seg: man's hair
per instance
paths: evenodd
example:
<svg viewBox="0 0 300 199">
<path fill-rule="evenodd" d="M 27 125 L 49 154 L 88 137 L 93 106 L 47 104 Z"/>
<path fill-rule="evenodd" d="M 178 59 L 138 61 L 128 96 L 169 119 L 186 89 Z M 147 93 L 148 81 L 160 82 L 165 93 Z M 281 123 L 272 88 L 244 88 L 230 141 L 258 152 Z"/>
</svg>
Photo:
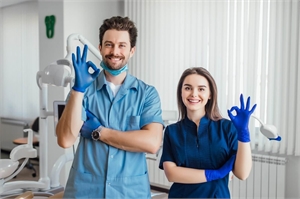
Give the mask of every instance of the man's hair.
<svg viewBox="0 0 300 199">
<path fill-rule="evenodd" d="M 109 30 L 114 29 L 118 31 L 128 31 L 130 38 L 130 42 L 131 48 L 135 47 L 136 43 L 137 33 L 137 29 L 135 26 L 134 22 L 129 19 L 128 17 L 115 16 L 104 20 L 103 23 L 99 29 L 99 42 L 102 47 L 102 45 L 103 37 L 106 31 Z"/>
<path fill-rule="evenodd" d="M 222 119 L 222 117 L 219 111 L 217 100 L 217 86 L 214 80 L 214 79 L 209 72 L 209 71 L 202 67 L 192 67 L 194 68 L 189 68 L 184 71 L 178 83 L 177 90 L 177 102 L 179 114 L 179 120 L 183 120 L 187 116 L 187 112 L 186 107 L 183 102 L 182 99 L 181 92 L 183 84 L 184 81 L 187 76 L 194 74 L 200 75 L 206 78 L 209 84 L 210 93 L 211 95 L 211 100 L 210 98 L 205 106 L 205 109 L 207 117 L 212 120 L 215 121 Z"/>
</svg>

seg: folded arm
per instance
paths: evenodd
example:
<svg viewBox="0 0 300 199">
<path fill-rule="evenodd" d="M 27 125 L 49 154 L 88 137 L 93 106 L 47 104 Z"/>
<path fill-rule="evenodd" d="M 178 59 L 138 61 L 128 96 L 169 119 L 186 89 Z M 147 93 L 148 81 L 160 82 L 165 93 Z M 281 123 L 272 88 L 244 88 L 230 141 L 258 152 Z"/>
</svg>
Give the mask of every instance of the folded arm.
<svg viewBox="0 0 300 199">
<path fill-rule="evenodd" d="M 107 144 L 123 150 L 134 152 L 145 152 L 154 154 L 158 151 L 162 143 L 163 125 L 159 123 L 151 123 L 147 125 L 146 125 L 140 130 L 128 131 L 124 132 L 111 129 L 107 128 L 103 128 L 101 132 L 101 135 L 100 140 L 105 143 Z"/>
<path fill-rule="evenodd" d="M 223 166 L 218 169 L 205 169 L 207 170 L 199 169 L 189 168 L 177 166 L 174 162 L 168 161 L 163 162 L 163 166 L 167 179 L 171 182 L 184 183 L 189 184 L 202 183 L 220 179 L 225 177 L 233 168 L 236 157 L 235 155 L 232 155 Z"/>
</svg>

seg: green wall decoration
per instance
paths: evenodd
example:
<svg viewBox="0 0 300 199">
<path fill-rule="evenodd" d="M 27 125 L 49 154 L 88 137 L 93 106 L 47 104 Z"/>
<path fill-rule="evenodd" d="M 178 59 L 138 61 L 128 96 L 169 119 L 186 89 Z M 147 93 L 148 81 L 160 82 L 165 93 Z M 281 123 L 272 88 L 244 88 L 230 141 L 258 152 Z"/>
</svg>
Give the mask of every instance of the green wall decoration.
<svg viewBox="0 0 300 199">
<path fill-rule="evenodd" d="M 46 16 L 45 18 L 46 32 L 47 38 L 53 38 L 54 34 L 54 27 L 56 20 L 55 16 L 53 15 L 49 16 Z"/>
</svg>

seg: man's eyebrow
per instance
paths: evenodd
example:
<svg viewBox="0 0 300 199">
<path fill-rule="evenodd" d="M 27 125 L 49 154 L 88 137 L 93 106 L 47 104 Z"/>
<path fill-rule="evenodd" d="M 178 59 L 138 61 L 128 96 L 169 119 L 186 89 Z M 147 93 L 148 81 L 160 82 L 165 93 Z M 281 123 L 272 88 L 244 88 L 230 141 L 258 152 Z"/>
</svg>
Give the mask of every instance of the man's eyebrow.
<svg viewBox="0 0 300 199">
<path fill-rule="evenodd" d="M 126 42 L 120 42 L 117 44 L 129 44 Z M 114 43 L 111 41 L 106 41 L 103 43 Z"/>
</svg>

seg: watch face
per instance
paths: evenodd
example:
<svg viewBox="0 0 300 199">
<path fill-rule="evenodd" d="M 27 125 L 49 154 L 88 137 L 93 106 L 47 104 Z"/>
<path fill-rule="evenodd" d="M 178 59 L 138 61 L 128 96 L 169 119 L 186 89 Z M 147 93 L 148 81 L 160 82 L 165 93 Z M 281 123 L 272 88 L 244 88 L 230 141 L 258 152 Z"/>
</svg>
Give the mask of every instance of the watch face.
<svg viewBox="0 0 300 199">
<path fill-rule="evenodd" d="M 92 132 L 92 137 L 94 140 L 98 140 L 99 138 L 99 132 L 95 131 Z"/>
</svg>

